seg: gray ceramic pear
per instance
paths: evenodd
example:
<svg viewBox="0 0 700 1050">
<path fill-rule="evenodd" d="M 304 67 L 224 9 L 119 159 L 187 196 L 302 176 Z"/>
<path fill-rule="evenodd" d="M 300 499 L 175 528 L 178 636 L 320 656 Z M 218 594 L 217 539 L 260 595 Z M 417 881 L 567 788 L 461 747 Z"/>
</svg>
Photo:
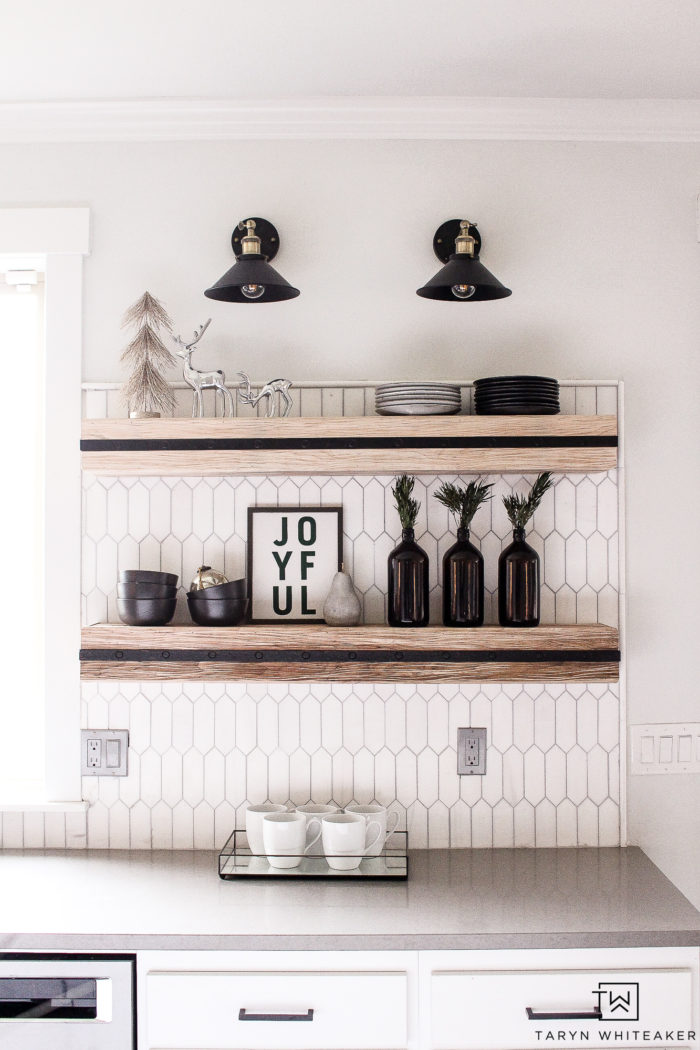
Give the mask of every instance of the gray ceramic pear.
<svg viewBox="0 0 700 1050">
<path fill-rule="evenodd" d="M 349 627 L 358 625 L 361 618 L 361 603 L 356 593 L 350 576 L 343 571 L 339 571 L 335 575 L 323 607 L 323 615 L 326 623 L 331 626 L 342 626 Z"/>
</svg>

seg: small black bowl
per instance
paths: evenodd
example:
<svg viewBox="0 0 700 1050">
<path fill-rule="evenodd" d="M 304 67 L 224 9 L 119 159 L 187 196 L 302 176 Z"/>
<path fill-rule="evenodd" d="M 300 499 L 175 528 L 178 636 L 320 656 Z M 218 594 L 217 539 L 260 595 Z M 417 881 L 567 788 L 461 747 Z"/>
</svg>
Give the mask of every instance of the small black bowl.
<svg viewBox="0 0 700 1050">
<path fill-rule="evenodd" d="M 119 582 L 117 585 L 117 597 L 123 599 L 176 599 L 176 587 L 166 584 L 138 581 L 136 582 Z"/>
<path fill-rule="evenodd" d="M 119 582 L 125 583 L 142 582 L 148 582 L 176 586 L 178 582 L 178 575 L 165 572 L 150 570 L 123 570 L 119 572 Z"/>
<path fill-rule="evenodd" d="M 118 614 L 123 623 L 134 626 L 163 626 L 170 622 L 174 615 L 177 602 L 175 598 L 169 599 L 137 599 L 117 598 L 117 604 Z"/>
<path fill-rule="evenodd" d="M 190 615 L 194 623 L 203 626 L 237 626 L 246 621 L 249 602 L 248 598 L 236 599 L 223 599 L 204 601 L 192 600 L 189 592 L 187 598 Z"/>
<path fill-rule="evenodd" d="M 192 590 L 188 593 L 195 600 L 203 600 L 240 599 L 247 597 L 247 579 L 243 578 L 222 584 L 199 589 Z"/>
</svg>

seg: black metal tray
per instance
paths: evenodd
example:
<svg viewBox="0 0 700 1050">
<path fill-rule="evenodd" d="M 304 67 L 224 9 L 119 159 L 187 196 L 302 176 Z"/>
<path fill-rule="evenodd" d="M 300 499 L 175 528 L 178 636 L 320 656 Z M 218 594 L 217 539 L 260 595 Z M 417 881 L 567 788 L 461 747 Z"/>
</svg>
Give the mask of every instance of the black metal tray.
<svg viewBox="0 0 700 1050">
<path fill-rule="evenodd" d="M 350 870 L 339 871 L 330 867 L 324 855 L 307 855 L 301 858 L 298 866 L 284 869 L 273 867 L 265 856 L 253 854 L 249 847 L 246 832 L 242 830 L 234 830 L 219 854 L 219 877 L 226 881 L 241 878 L 311 879 L 384 880 L 406 880 L 408 875 L 408 851 L 407 832 L 394 832 L 379 856 L 359 858 L 359 866 Z"/>
</svg>

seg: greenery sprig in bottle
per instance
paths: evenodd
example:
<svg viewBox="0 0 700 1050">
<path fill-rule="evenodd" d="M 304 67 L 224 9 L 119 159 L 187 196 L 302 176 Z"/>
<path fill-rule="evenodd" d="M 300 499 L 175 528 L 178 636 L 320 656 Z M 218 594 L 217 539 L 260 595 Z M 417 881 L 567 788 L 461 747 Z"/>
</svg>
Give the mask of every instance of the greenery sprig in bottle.
<svg viewBox="0 0 700 1050">
<path fill-rule="evenodd" d="M 503 503 L 514 530 L 524 530 L 531 517 L 539 506 L 545 494 L 552 486 L 552 474 L 548 471 L 539 475 L 527 496 L 515 494 L 503 497 Z"/>
<path fill-rule="evenodd" d="M 500 554 L 498 568 L 498 594 L 499 624 L 508 627 L 537 627 L 540 620 L 540 556 L 525 540 L 525 528 L 553 483 L 551 473 L 545 472 L 539 475 L 527 496 L 513 495 L 503 497 L 503 503 L 513 528 L 513 542 Z"/>
<path fill-rule="evenodd" d="M 459 530 L 469 530 L 472 520 L 481 504 L 492 498 L 491 490 L 492 484 L 479 481 L 470 481 L 466 488 L 446 481 L 435 493 L 435 498 L 446 507 L 453 516 Z"/>
<path fill-rule="evenodd" d="M 420 504 L 412 495 L 415 483 L 415 477 L 404 474 L 397 478 L 392 490 L 401 525 L 403 530 L 414 530 Z"/>
<path fill-rule="evenodd" d="M 421 503 L 412 495 L 416 478 L 405 474 L 395 479 L 392 490 L 402 529 L 402 541 L 390 554 L 388 560 L 388 624 L 394 627 L 425 627 L 429 621 L 429 563 L 427 553 L 414 541 L 414 530 Z"/>
<path fill-rule="evenodd" d="M 443 556 L 443 624 L 452 627 L 478 627 L 484 623 L 484 560 L 480 552 L 469 540 L 471 522 L 479 507 L 486 501 L 492 498 L 491 490 L 492 484 L 478 480 L 469 482 L 466 488 L 446 481 L 435 493 L 435 498 L 447 508 L 457 523 L 457 541 Z"/>
</svg>

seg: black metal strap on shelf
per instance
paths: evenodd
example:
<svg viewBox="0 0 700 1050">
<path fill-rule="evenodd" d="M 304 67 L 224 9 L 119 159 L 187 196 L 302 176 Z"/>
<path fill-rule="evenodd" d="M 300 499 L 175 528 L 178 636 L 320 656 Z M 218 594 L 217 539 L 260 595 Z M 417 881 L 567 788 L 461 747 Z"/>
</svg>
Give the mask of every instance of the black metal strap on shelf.
<svg viewBox="0 0 700 1050">
<path fill-rule="evenodd" d="M 85 648 L 80 651 L 80 662 L 175 662 L 202 663 L 213 662 L 237 664 L 318 663 L 344 663 L 383 664 L 400 662 L 408 664 L 443 663 L 447 664 L 478 663 L 583 663 L 620 662 L 620 649 L 573 650 L 569 649 L 541 650 L 404 650 L 398 651 L 387 649 L 342 650 L 306 649 L 141 649 Z"/>
<path fill-rule="evenodd" d="M 347 450 L 419 449 L 487 449 L 572 448 L 615 448 L 618 444 L 617 436 L 581 435 L 562 436 L 542 435 L 521 436 L 350 437 L 280 438 L 117 439 L 85 439 L 80 441 L 80 450 L 86 452 L 222 451 Z"/>
</svg>

